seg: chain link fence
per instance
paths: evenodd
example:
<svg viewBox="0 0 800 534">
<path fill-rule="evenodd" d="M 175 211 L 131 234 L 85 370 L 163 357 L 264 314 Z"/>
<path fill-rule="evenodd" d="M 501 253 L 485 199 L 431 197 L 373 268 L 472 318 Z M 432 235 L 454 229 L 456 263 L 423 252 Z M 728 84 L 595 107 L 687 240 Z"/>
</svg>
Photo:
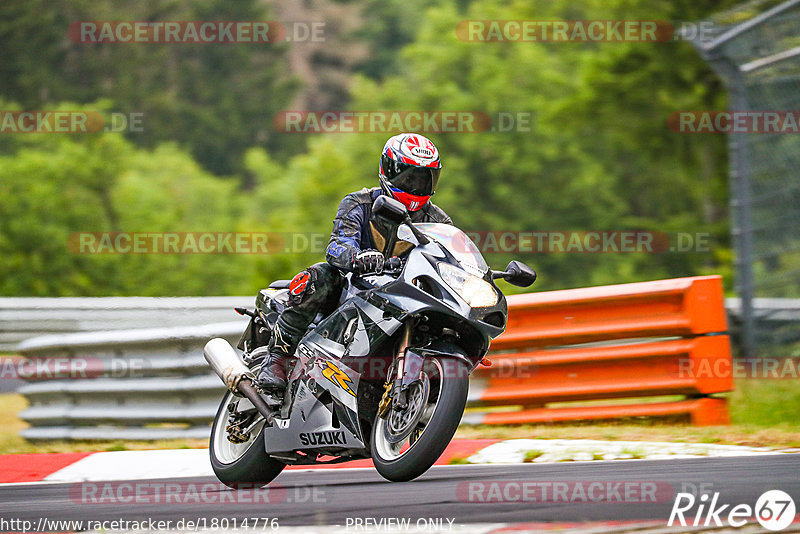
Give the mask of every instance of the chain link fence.
<svg viewBox="0 0 800 534">
<path fill-rule="evenodd" d="M 766 298 L 800 298 L 800 123 L 800 0 L 778 1 L 754 0 L 713 16 L 700 25 L 705 29 L 693 39 L 693 44 L 719 75 L 729 90 L 729 117 L 732 127 L 728 129 L 730 152 L 730 210 L 735 259 L 736 291 L 741 300 L 740 348 L 743 356 L 750 357 L 766 354 L 800 355 L 800 322 L 777 324 L 758 310 L 758 300 Z M 734 121 L 738 114 L 740 123 Z"/>
</svg>

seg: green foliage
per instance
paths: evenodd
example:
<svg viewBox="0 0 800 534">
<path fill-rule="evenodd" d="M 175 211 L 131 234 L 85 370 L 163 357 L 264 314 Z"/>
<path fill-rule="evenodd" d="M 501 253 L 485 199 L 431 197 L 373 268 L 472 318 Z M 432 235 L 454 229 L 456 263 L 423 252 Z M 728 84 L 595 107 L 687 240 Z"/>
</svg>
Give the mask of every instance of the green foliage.
<svg viewBox="0 0 800 534">
<path fill-rule="evenodd" d="M 143 114 L 144 133 L 132 133 L 130 137 L 136 143 L 150 147 L 165 141 L 174 141 L 187 148 L 205 168 L 217 174 L 240 173 L 242 156 L 248 146 L 281 147 L 285 141 L 274 134 L 269 127 L 274 113 L 288 105 L 297 83 L 286 75 L 285 44 L 103 43 L 83 43 L 70 40 L 68 32 L 71 23 L 83 21 L 254 21 L 271 19 L 264 3 L 253 0 L 230 2 L 225 0 L 124 2 L 119 0 L 56 2 L 33 0 L 29 2 L 3 2 L 0 6 L 0 47 L 4 54 L 0 65 L 0 95 L 29 109 L 44 109 L 48 104 L 67 100 L 88 103 L 104 98 L 112 99 L 118 112 Z"/>
<path fill-rule="evenodd" d="M 370 43 L 372 52 L 368 58 L 360 66 L 360 73 L 373 78 L 380 79 L 393 74 L 401 64 L 397 56 L 397 51 L 404 46 L 412 42 L 419 27 L 418 20 L 420 14 L 429 4 L 423 0 L 361 0 L 360 4 L 363 23 L 358 30 L 353 32 L 353 37 Z"/>
<path fill-rule="evenodd" d="M 222 294 L 236 292 L 248 277 L 246 256 L 238 256 L 234 262 L 226 255 L 187 254 L 91 254 L 92 248 L 79 249 L 79 234 L 89 232 L 222 232 L 235 230 L 240 199 L 233 182 L 218 179 L 203 171 L 188 154 L 170 145 L 163 145 L 153 151 L 136 149 L 118 134 L 105 134 L 61 136 L 32 134 L 15 154 L 0 156 L 0 277 L 0 295 L 171 295 Z"/>
<path fill-rule="evenodd" d="M 339 200 L 348 192 L 375 184 L 379 150 L 390 133 L 278 135 L 271 128 L 273 114 L 287 107 L 296 87 L 285 71 L 286 46 L 160 45 L 85 45 L 66 38 L 71 20 L 268 20 L 262 2 L 184 1 L 160 0 L 144 4 L 115 1 L 55 3 L 36 1 L 0 5 L 0 45 L 7 59 L 0 63 L 0 96 L 10 101 L 1 109 L 76 108 L 143 112 L 145 132 L 124 137 L 108 133 L 78 136 L 0 134 L 0 292 L 9 295 L 162 295 L 251 293 L 271 279 L 288 277 L 304 266 L 320 260 Z M 435 201 L 466 231 L 605 231 L 636 230 L 712 234 L 711 251 L 677 253 L 489 253 L 486 259 L 497 267 L 516 257 L 534 265 L 540 273 L 539 290 L 721 272 L 729 277 L 731 255 L 728 239 L 725 137 L 679 135 L 667 129 L 667 117 L 675 110 L 720 109 L 725 105 L 723 88 L 688 43 L 464 42 L 453 31 L 463 19 L 594 19 L 697 20 L 734 2 L 643 0 L 535 0 L 446 0 L 434 4 L 350 0 L 362 4 L 363 30 L 350 36 L 365 43 L 372 53 L 350 85 L 352 110 L 466 110 L 484 112 L 495 120 L 500 112 L 533 114 L 531 131 L 429 134 L 441 149 L 444 168 Z M 77 255 L 67 247 L 72 233 L 83 232 L 267 232 L 286 247 L 273 254 Z"/>
</svg>

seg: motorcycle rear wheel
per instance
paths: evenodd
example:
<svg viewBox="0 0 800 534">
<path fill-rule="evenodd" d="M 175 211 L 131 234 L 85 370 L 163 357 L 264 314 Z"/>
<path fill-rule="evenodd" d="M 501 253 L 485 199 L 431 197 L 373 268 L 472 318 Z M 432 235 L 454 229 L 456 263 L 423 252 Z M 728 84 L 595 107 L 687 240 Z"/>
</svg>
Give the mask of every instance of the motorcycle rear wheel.
<svg viewBox="0 0 800 534">
<path fill-rule="evenodd" d="M 261 487 L 266 485 L 279 475 L 285 467 L 284 463 L 270 457 L 266 452 L 263 432 L 265 427 L 263 421 L 250 432 L 250 438 L 246 443 L 236 444 L 229 441 L 226 429 L 229 423 L 231 415 L 227 407 L 233 401 L 238 399 L 240 410 L 252 408 L 252 404 L 246 399 L 235 397 L 232 392 L 227 392 L 218 409 L 211 432 L 209 452 L 213 471 L 219 480 L 228 487 L 239 489 Z"/>
<path fill-rule="evenodd" d="M 468 379 L 469 374 L 467 366 L 464 362 L 455 359 L 434 357 L 426 360 L 424 370 L 430 384 L 430 390 L 427 396 L 426 412 L 407 442 L 393 443 L 387 437 L 388 420 L 377 417 L 372 429 L 371 454 L 376 470 L 386 479 L 392 481 L 406 481 L 414 479 L 428 470 L 442 454 L 452 438 L 460 422 L 466 403 L 469 388 Z"/>
</svg>

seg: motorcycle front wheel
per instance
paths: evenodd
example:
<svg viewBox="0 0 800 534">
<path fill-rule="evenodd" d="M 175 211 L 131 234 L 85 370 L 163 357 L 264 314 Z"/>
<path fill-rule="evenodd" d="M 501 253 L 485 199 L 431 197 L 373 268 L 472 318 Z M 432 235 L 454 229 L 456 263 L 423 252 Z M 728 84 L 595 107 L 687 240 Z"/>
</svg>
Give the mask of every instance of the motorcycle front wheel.
<svg viewBox="0 0 800 534">
<path fill-rule="evenodd" d="M 466 404 L 469 386 L 468 379 L 469 373 L 466 363 L 456 359 L 433 357 L 426 360 L 423 370 L 423 378 L 408 389 L 408 408 L 402 411 L 396 409 L 394 405 L 386 418 L 377 417 L 372 429 L 371 454 L 376 470 L 386 479 L 392 481 L 406 481 L 414 479 L 428 470 L 442 454 L 452 438 L 459 424 Z M 407 436 L 403 425 L 414 425 Z M 415 413 L 407 412 L 416 409 Z"/>
<path fill-rule="evenodd" d="M 219 407 L 212 427 L 209 450 L 212 468 L 219 481 L 231 488 L 252 488 L 266 485 L 279 475 L 284 468 L 285 464 L 268 456 L 266 452 L 263 432 L 264 428 L 263 418 L 249 432 L 249 439 L 242 443 L 234 443 L 229 440 L 226 428 L 232 421 L 232 415 L 228 408 L 230 403 L 238 400 L 237 412 L 254 408 L 248 399 L 234 396 L 232 392 L 227 392 Z"/>
</svg>

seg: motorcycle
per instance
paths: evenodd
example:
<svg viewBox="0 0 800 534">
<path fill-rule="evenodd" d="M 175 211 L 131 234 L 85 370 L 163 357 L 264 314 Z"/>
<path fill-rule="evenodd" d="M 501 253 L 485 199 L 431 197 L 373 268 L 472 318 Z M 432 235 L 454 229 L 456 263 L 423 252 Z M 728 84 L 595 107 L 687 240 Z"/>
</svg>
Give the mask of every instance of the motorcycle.
<svg viewBox="0 0 800 534">
<path fill-rule="evenodd" d="M 454 226 L 436 223 L 413 223 L 402 203 L 383 195 L 373 205 L 374 216 L 392 231 L 383 251 L 387 259 L 381 272 L 359 275 L 349 273 L 338 308 L 326 317 L 318 316 L 299 343 L 288 376 L 288 385 L 282 399 L 260 392 L 255 380 L 276 320 L 288 300 L 288 281 L 276 281 L 257 295 L 255 311 L 237 307 L 237 312 L 252 317 L 239 343 L 241 358 L 229 343 L 219 337 L 208 341 L 203 352 L 207 361 L 228 388 L 214 419 L 210 440 L 211 463 L 218 480 L 231 487 L 267 485 L 288 465 L 328 464 L 371 457 L 378 473 L 390 481 L 409 481 L 426 472 L 444 451 L 459 425 L 467 400 L 469 374 L 480 364 L 491 365 L 486 356 L 491 340 L 506 330 L 507 301 L 494 281 L 501 278 L 522 288 L 532 285 L 537 273 L 519 261 L 511 261 L 505 271 L 492 271 L 469 236 Z M 413 246 L 403 260 L 388 256 L 399 239 Z"/>
</svg>

